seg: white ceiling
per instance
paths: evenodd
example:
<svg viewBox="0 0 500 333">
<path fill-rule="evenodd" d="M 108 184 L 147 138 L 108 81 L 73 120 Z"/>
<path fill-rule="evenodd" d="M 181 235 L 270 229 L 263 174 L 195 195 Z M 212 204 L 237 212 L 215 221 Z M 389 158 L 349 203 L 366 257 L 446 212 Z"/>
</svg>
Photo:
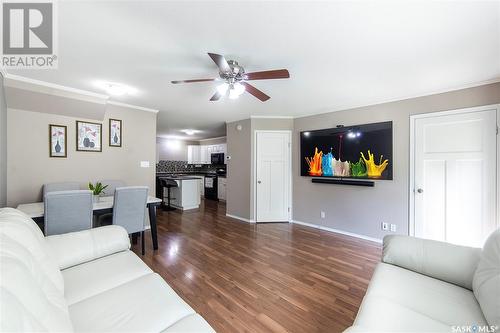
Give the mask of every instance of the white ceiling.
<svg viewBox="0 0 500 333">
<path fill-rule="evenodd" d="M 138 89 L 134 96 L 112 97 L 115 101 L 159 109 L 158 135 L 186 136 L 178 130 L 191 128 L 203 131 L 193 139 L 222 136 L 225 132 L 224 122 L 246 118 L 251 115 L 270 116 L 294 116 L 321 113 L 455 89 L 500 78 L 500 1 L 402 1 L 310 2 L 204 1 L 200 2 L 144 1 L 78 1 L 65 2 L 59 1 L 59 70 L 8 70 L 9 73 L 81 89 L 102 93 L 94 84 L 100 80 L 123 83 Z M 247 72 L 272 69 L 287 68 L 292 76 L 289 80 L 254 81 L 254 85 L 272 97 L 264 104 L 247 93 L 237 100 L 208 101 L 215 90 L 215 83 L 172 85 L 170 80 L 216 77 L 218 71 L 206 52 L 220 53 L 241 63 Z"/>
</svg>

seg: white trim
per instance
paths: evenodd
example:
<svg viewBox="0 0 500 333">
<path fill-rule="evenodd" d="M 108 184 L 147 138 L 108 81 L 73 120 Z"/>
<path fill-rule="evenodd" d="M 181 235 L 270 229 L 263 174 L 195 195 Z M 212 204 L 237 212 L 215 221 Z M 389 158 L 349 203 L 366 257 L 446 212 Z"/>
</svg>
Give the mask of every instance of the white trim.
<svg viewBox="0 0 500 333">
<path fill-rule="evenodd" d="M 292 130 L 254 130 L 253 147 L 254 147 L 252 155 L 253 175 L 253 182 L 251 182 L 251 187 L 253 191 L 253 208 L 254 218 L 256 222 L 275 222 L 273 221 L 257 221 L 257 191 L 256 187 L 257 177 L 257 133 L 288 133 L 289 145 L 288 149 L 289 171 L 289 184 L 288 203 L 290 209 L 288 213 L 288 222 L 291 222 L 292 216 L 293 206 L 293 188 L 292 190 L 293 182 L 293 172 L 292 167 L 293 163 L 292 158 Z"/>
<path fill-rule="evenodd" d="M 208 138 L 204 139 L 194 140 L 192 141 L 198 141 L 200 142 L 207 141 L 220 139 L 227 138 L 227 136 L 219 136 L 221 137 Z"/>
<path fill-rule="evenodd" d="M 108 99 L 107 104 L 110 105 L 111 105 L 123 107 L 135 109 L 148 112 L 157 113 L 159 112 L 159 110 L 140 106 L 132 105 L 130 104 L 113 101 L 109 101 Z"/>
<path fill-rule="evenodd" d="M 354 105 L 345 105 L 335 109 L 332 109 L 328 111 L 311 114 L 305 114 L 294 116 L 294 119 L 303 118 L 314 116 L 322 115 L 334 112 L 346 111 L 378 105 L 404 101 L 419 98 L 424 97 L 466 89 L 478 87 L 485 85 L 492 84 L 500 82 L 500 78 L 494 78 L 496 79 L 487 80 L 473 83 L 469 83 L 454 87 L 450 88 L 434 90 L 426 93 L 411 95 L 383 100 L 369 102 L 364 104 Z"/>
<path fill-rule="evenodd" d="M 78 99 L 78 97 L 91 98 L 96 99 L 93 102 L 130 108 L 149 112 L 158 113 L 159 110 L 109 100 L 109 96 L 104 94 L 100 94 L 89 91 L 74 88 L 66 86 L 38 80 L 12 74 L 8 74 L 3 70 L 1 73 L 5 72 L 4 79 L 6 79 L 5 86 L 39 92 L 46 93 L 53 95 Z M 74 94 L 80 96 L 68 96 L 67 93 Z"/>
<path fill-rule="evenodd" d="M 87 97 L 91 97 L 103 100 L 102 101 L 103 105 L 109 97 L 109 96 L 88 91 L 74 88 L 70 87 L 33 79 L 17 75 L 10 74 L 6 74 L 5 78 L 14 82 L 30 84 L 35 86 L 42 87 L 59 90 L 80 95 Z M 23 87 L 17 84 L 12 85 L 12 83 L 6 82 L 6 86 L 9 86 L 22 89 Z M 27 87 L 24 87 L 29 90 L 34 90 Z"/>
<path fill-rule="evenodd" d="M 257 223 L 253 220 L 247 219 L 242 217 L 226 213 L 226 216 L 231 218 L 235 219 L 249 223 Z"/>
<path fill-rule="evenodd" d="M 299 221 L 295 220 L 291 220 L 291 223 L 310 227 L 326 231 L 344 235 L 362 239 L 380 244 L 384 242 L 380 239 L 370 237 L 354 233 L 344 231 L 332 228 L 314 224 Z"/>
<path fill-rule="evenodd" d="M 292 116 L 266 116 L 252 115 L 251 114 L 250 119 L 293 119 L 296 117 Z"/>
<path fill-rule="evenodd" d="M 485 111 L 493 109 L 496 109 L 497 117 L 497 130 L 498 128 L 498 122 L 500 118 L 500 104 L 493 104 L 481 106 L 444 111 L 427 113 L 412 115 L 410 117 L 410 136 L 409 159 L 409 193 L 408 228 L 410 237 L 415 235 L 415 195 L 414 191 L 415 183 L 415 155 L 415 125 L 417 119 L 429 118 L 450 115 Z M 496 165 L 497 175 L 496 189 L 497 203 L 495 208 L 496 210 L 496 222 L 497 228 L 500 227 L 500 147 L 499 134 L 496 138 L 497 142 L 497 161 Z"/>
</svg>

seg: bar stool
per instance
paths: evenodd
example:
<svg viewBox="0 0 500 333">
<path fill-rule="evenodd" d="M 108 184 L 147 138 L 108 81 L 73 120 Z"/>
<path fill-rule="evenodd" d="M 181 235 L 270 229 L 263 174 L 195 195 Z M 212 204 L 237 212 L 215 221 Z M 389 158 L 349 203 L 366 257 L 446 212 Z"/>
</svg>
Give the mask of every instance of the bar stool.
<svg viewBox="0 0 500 333">
<path fill-rule="evenodd" d="M 167 188 L 168 195 L 167 204 L 165 207 L 164 197 L 162 194 L 162 209 L 165 211 L 171 211 L 177 209 L 171 206 L 171 188 L 178 187 L 178 185 L 176 181 L 171 179 L 163 178 L 160 179 L 160 180 L 162 187 L 163 188 Z"/>
</svg>

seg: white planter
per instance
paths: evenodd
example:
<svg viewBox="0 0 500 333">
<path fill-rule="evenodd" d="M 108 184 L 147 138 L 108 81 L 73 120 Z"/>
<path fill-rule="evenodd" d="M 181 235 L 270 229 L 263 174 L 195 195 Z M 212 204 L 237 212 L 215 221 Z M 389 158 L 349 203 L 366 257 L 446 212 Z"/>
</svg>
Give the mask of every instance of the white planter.
<svg viewBox="0 0 500 333">
<path fill-rule="evenodd" d="M 95 203 L 99 202 L 100 198 L 100 195 L 93 195 L 93 202 Z"/>
</svg>

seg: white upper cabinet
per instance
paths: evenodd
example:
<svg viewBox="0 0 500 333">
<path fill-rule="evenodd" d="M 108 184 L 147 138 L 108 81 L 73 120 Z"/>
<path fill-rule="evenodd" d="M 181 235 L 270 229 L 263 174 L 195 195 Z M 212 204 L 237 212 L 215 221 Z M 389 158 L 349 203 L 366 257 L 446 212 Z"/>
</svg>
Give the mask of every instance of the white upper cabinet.
<svg viewBox="0 0 500 333">
<path fill-rule="evenodd" d="M 224 142 L 224 144 L 210 145 L 188 145 L 188 164 L 211 164 L 211 154 L 216 153 L 222 153 L 227 154 L 227 146 Z"/>
<path fill-rule="evenodd" d="M 189 145 L 188 148 L 188 163 L 191 164 L 201 164 L 201 146 L 197 145 Z"/>
</svg>

